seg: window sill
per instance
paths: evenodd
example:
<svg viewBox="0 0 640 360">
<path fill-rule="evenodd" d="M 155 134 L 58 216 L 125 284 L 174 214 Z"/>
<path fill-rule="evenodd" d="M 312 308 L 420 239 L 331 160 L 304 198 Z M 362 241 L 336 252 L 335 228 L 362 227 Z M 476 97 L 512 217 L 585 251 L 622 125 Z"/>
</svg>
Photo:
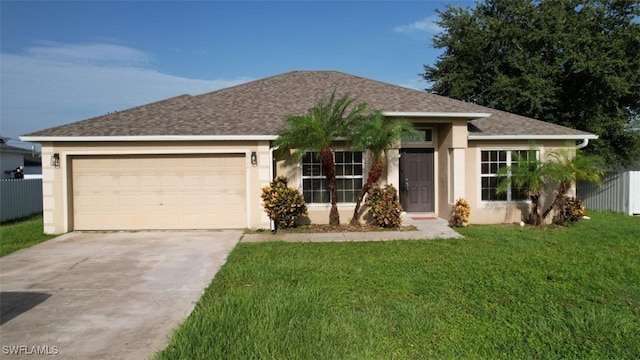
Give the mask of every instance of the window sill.
<svg viewBox="0 0 640 360">
<path fill-rule="evenodd" d="M 528 200 L 508 201 L 504 200 L 506 201 L 481 201 L 479 204 L 479 208 L 488 208 L 501 206 L 514 205 L 530 205 L 532 201 Z"/>
<path fill-rule="evenodd" d="M 332 207 L 330 203 L 306 203 L 307 207 L 321 208 L 323 207 L 328 208 Z M 352 207 L 356 205 L 356 203 L 354 202 L 352 203 L 338 203 L 337 205 L 338 207 L 347 206 Z"/>
</svg>

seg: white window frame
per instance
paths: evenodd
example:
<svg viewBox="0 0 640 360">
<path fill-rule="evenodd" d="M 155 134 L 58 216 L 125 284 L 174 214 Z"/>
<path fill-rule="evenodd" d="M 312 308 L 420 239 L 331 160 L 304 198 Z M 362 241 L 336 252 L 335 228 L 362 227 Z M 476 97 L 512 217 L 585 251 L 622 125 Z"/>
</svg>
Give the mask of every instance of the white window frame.
<svg viewBox="0 0 640 360">
<path fill-rule="evenodd" d="M 431 140 L 427 140 L 427 141 L 419 139 L 401 139 L 401 147 L 406 148 L 433 148 L 435 143 L 437 142 L 436 136 L 437 134 L 435 126 L 425 126 L 418 124 L 413 124 L 415 129 L 418 131 L 429 131 L 431 136 Z"/>
<path fill-rule="evenodd" d="M 315 202 L 313 201 L 307 202 L 305 195 L 305 189 L 304 184 L 305 180 L 321 180 L 322 187 L 321 191 L 329 193 L 329 198 L 331 195 L 328 188 L 326 190 L 326 177 L 323 173 L 322 169 L 322 165 L 315 153 L 310 152 L 301 159 L 300 166 L 300 190 L 304 197 L 307 205 L 330 205 L 331 199 L 326 202 Z M 362 173 L 358 175 L 353 174 L 349 175 L 336 175 L 337 184 L 338 186 L 339 180 L 350 180 L 361 179 L 361 184 L 364 185 L 366 173 L 366 153 L 363 152 L 345 149 L 343 149 L 332 151 L 335 164 L 335 157 L 336 153 L 361 153 L 361 162 L 351 162 L 351 167 L 360 164 Z M 320 171 L 320 175 L 313 174 L 311 175 L 304 175 L 304 165 L 318 164 Z M 305 157 L 311 156 L 313 162 L 305 162 Z M 345 191 L 337 186 L 336 188 L 336 192 L 339 196 L 340 191 Z M 355 200 L 354 202 L 338 202 L 338 204 L 355 204 Z M 353 190 L 359 192 L 362 187 L 358 188 L 354 187 Z M 348 164 L 343 162 L 339 164 Z M 336 162 L 336 171 L 338 166 Z"/>
<path fill-rule="evenodd" d="M 506 158 L 505 162 L 507 167 L 512 166 L 512 153 L 517 152 L 530 151 L 530 149 L 507 148 L 509 149 L 480 149 L 479 160 L 479 171 L 480 175 L 479 188 L 479 198 L 481 202 L 486 204 L 507 203 L 526 203 L 530 202 L 530 199 L 513 199 L 512 186 L 509 186 L 506 193 L 506 199 L 494 200 L 487 200 L 483 199 L 483 178 L 495 178 L 497 177 L 495 173 L 483 173 L 483 163 L 482 156 L 483 152 L 506 152 Z M 536 158 L 539 159 L 540 155 L 540 149 L 535 149 Z M 497 163 L 500 164 L 501 162 L 498 157 Z M 512 177 L 509 173 L 507 177 Z M 492 163 L 490 159 L 488 163 Z"/>
</svg>

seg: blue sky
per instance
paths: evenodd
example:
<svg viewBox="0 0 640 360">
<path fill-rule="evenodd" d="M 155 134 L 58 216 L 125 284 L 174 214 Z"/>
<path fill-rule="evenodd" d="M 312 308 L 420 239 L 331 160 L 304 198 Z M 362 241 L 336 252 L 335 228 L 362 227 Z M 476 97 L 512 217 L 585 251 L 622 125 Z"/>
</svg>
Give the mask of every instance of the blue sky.
<svg viewBox="0 0 640 360">
<path fill-rule="evenodd" d="M 0 1 L 0 8 L 0 92 L 1 135 L 15 139 L 25 133 L 76 121 L 186 93 L 196 95 L 293 70 L 336 70 L 403 86 L 423 89 L 428 85 L 417 76 L 423 69 L 422 64 L 433 64 L 441 51 L 432 48 L 431 37 L 440 30 L 435 24 L 435 8 L 444 9 L 446 4 L 473 6 L 473 1 L 444 1 L 302 1 L 296 2 L 146 1 L 139 2 L 125 1 Z"/>
</svg>

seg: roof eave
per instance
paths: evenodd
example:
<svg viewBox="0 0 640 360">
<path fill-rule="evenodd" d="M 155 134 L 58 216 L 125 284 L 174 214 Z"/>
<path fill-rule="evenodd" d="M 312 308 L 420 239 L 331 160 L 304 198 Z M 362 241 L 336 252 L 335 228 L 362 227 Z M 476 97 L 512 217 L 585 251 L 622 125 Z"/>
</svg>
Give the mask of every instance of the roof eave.
<svg viewBox="0 0 640 360">
<path fill-rule="evenodd" d="M 28 135 L 19 137 L 21 141 L 41 143 L 44 142 L 133 142 L 156 141 L 268 141 L 277 139 L 277 135 L 165 135 L 143 136 L 31 136 Z"/>
<path fill-rule="evenodd" d="M 469 119 L 486 118 L 492 115 L 489 113 L 476 113 L 454 112 L 412 112 L 390 111 L 384 111 L 383 115 L 390 117 L 408 117 L 406 118 L 415 117 L 438 118 L 460 118 Z"/>
<path fill-rule="evenodd" d="M 572 135 L 469 135 L 467 140 L 571 140 L 598 139 L 598 135 L 590 134 L 578 135 L 580 134 L 574 134 Z"/>
</svg>

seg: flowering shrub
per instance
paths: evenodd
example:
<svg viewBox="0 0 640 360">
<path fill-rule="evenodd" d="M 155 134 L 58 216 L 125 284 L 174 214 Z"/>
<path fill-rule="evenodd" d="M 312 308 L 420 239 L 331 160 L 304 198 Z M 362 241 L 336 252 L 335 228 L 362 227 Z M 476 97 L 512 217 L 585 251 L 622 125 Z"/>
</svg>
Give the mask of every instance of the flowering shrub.
<svg viewBox="0 0 640 360">
<path fill-rule="evenodd" d="M 453 213 L 450 219 L 450 223 L 452 227 L 457 227 L 466 226 L 469 221 L 470 210 L 470 206 L 467 201 L 463 198 L 457 198 L 454 208 Z"/>
<path fill-rule="evenodd" d="M 365 203 L 376 225 L 387 228 L 398 227 L 401 225 L 401 216 L 402 208 L 400 204 L 397 191 L 390 183 L 382 188 L 377 185 L 371 188 L 368 193 Z"/>
<path fill-rule="evenodd" d="M 558 211 L 554 217 L 553 221 L 554 223 L 564 225 L 575 222 L 582 217 L 585 216 L 585 209 L 580 199 L 573 197 L 565 197 L 558 205 Z"/>
<path fill-rule="evenodd" d="M 286 177 L 280 176 L 273 179 L 269 186 L 262 188 L 261 197 L 263 201 L 262 205 L 271 220 L 274 220 L 278 228 L 289 228 L 294 227 L 298 217 L 307 214 L 307 208 L 302 195 L 297 189 L 289 188 Z"/>
</svg>

